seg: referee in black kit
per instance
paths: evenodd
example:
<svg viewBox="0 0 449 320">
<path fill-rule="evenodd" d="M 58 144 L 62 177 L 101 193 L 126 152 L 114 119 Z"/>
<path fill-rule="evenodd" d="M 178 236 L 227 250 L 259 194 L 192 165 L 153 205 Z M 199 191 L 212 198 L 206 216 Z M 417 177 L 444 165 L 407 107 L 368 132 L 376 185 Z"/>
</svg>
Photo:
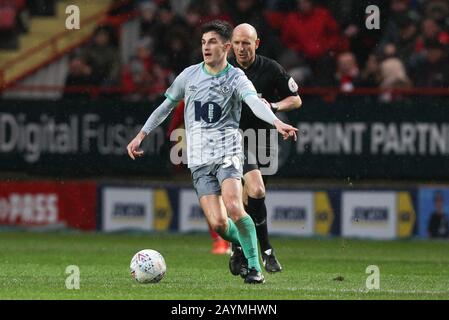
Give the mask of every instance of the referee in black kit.
<svg viewBox="0 0 449 320">
<path fill-rule="evenodd" d="M 303 104 L 297 92 L 298 87 L 293 78 L 288 75 L 284 68 L 275 61 L 266 57 L 255 54 L 260 42 L 256 30 L 252 25 L 245 23 L 237 26 L 233 31 L 232 44 L 234 55 L 229 62 L 234 66 L 240 68 L 254 85 L 260 97 L 267 101 L 267 106 L 271 106 L 273 112 L 287 111 L 299 108 Z M 282 268 L 268 239 L 267 220 L 267 211 L 265 203 L 265 190 L 266 176 L 262 176 L 261 170 L 264 166 L 256 156 L 256 161 L 248 161 L 248 147 L 244 146 L 245 160 L 243 171 L 244 181 L 243 195 L 245 210 L 254 220 L 261 251 L 263 264 L 267 272 L 280 272 Z M 254 129 L 258 135 L 258 130 L 266 130 L 267 140 L 263 146 L 258 140 L 256 149 L 265 148 L 262 154 L 269 155 L 269 125 L 255 117 L 247 106 L 243 106 L 240 123 L 240 130 Z M 244 276 L 247 270 L 247 262 L 240 247 L 233 245 L 229 266 L 232 274 Z"/>
</svg>

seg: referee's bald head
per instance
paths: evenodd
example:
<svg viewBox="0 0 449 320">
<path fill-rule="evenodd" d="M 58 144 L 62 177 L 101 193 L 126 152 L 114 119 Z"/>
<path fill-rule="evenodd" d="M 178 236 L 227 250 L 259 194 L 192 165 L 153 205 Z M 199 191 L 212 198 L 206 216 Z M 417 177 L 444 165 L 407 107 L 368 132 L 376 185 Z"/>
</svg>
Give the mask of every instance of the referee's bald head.
<svg viewBox="0 0 449 320">
<path fill-rule="evenodd" d="M 238 34 L 243 35 L 250 38 L 254 40 L 254 41 L 258 39 L 257 30 L 251 25 L 247 23 L 242 23 L 235 27 L 233 31 L 233 35 Z"/>
<path fill-rule="evenodd" d="M 251 25 L 247 23 L 243 23 L 235 27 L 233 31 L 232 38 L 232 42 L 233 52 L 237 62 L 240 67 L 247 68 L 255 61 L 256 51 L 259 46 L 260 40 L 258 37 L 256 29 Z"/>
</svg>

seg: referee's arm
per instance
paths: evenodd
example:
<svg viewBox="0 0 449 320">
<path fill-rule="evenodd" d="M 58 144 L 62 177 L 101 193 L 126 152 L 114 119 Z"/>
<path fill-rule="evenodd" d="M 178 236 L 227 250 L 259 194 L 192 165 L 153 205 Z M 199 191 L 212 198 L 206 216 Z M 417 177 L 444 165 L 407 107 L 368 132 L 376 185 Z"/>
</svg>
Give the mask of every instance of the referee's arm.
<svg viewBox="0 0 449 320">
<path fill-rule="evenodd" d="M 295 109 L 299 109 L 302 105 L 302 101 L 298 94 L 297 96 L 289 96 L 276 103 L 271 102 L 271 106 L 273 110 L 279 112 L 290 111 Z"/>
<path fill-rule="evenodd" d="M 270 102 L 273 111 L 278 112 L 290 111 L 301 107 L 302 101 L 298 94 L 298 86 L 294 79 L 292 78 L 280 64 L 273 60 L 272 61 L 272 65 L 273 69 L 272 74 L 275 74 L 275 79 L 274 84 L 280 96 L 281 100 L 277 102 Z"/>
</svg>

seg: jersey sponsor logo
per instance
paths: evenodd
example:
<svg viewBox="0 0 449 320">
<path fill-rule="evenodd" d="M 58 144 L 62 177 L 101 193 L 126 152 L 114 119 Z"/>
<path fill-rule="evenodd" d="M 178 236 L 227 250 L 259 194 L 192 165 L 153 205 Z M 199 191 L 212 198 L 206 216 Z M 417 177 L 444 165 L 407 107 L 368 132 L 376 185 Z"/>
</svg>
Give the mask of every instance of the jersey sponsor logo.
<svg viewBox="0 0 449 320">
<path fill-rule="evenodd" d="M 222 109 L 221 108 L 217 103 L 213 102 L 207 102 L 203 104 L 202 105 L 200 101 L 195 101 L 195 121 L 199 121 L 203 120 L 207 123 L 214 123 L 218 122 L 221 117 L 222 113 Z"/>
<path fill-rule="evenodd" d="M 298 89 L 298 86 L 294 79 L 291 76 L 289 80 L 288 79 L 288 84 L 289 88 L 292 93 L 296 93 Z"/>
<path fill-rule="evenodd" d="M 192 92 L 195 92 L 198 88 L 198 87 L 194 85 L 190 85 L 192 86 L 189 86 L 188 90 Z"/>
</svg>

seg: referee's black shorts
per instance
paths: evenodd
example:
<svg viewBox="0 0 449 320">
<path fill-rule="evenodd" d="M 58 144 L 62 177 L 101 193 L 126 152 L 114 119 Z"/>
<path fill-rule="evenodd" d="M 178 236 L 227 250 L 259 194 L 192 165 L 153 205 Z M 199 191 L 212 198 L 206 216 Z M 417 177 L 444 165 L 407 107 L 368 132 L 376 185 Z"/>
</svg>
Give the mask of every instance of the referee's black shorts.
<svg viewBox="0 0 449 320">
<path fill-rule="evenodd" d="M 268 165 L 261 164 L 258 159 L 254 156 L 250 154 L 249 153 L 247 148 L 244 148 L 244 154 L 243 173 L 243 177 L 247 173 L 254 170 L 259 170 L 262 168 L 267 166 Z M 267 176 L 262 174 L 262 178 L 265 185 L 267 182 Z M 267 153 L 269 148 L 265 150 Z M 242 179 L 243 184 L 244 183 L 244 179 Z"/>
</svg>

